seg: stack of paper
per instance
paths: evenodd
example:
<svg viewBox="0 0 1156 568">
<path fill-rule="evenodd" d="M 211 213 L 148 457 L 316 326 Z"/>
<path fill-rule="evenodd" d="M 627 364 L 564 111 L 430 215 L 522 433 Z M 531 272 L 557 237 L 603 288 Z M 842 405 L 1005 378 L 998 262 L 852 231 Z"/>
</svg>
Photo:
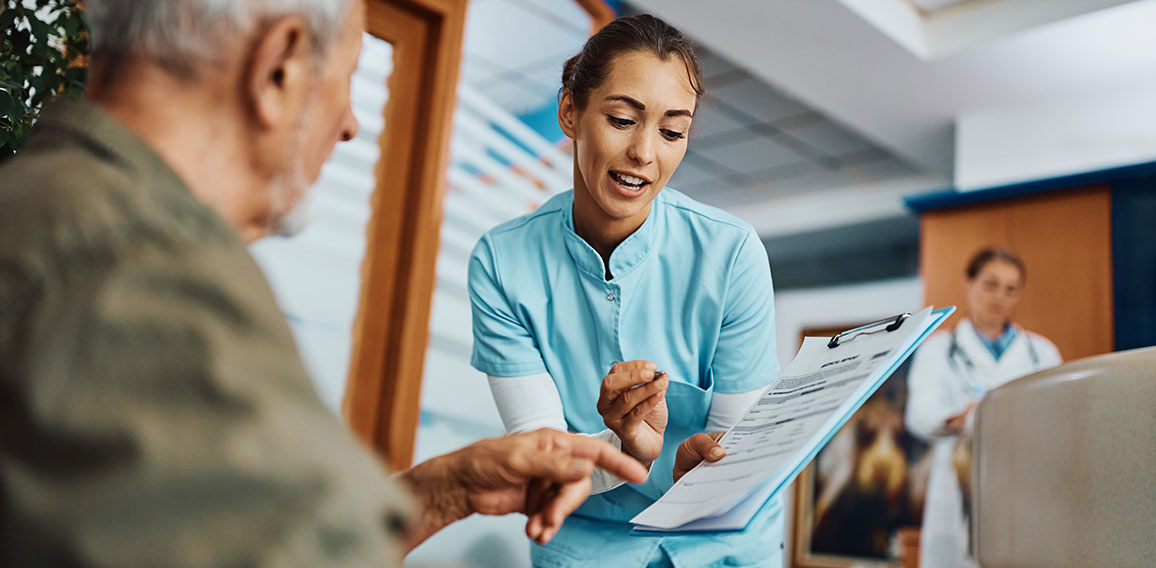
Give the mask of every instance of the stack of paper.
<svg viewBox="0 0 1156 568">
<path fill-rule="evenodd" d="M 767 500 L 788 485 L 836 432 L 934 329 L 954 311 L 954 307 L 933 311 L 930 307 L 906 319 L 897 329 L 888 332 L 881 327 L 849 335 L 835 347 L 829 347 L 830 338 L 807 337 L 797 355 L 778 380 L 770 386 L 719 443 L 727 450 L 727 456 L 716 463 L 703 463 L 685 475 L 663 497 L 631 520 L 638 532 L 680 532 L 742 530 Z"/>
</svg>

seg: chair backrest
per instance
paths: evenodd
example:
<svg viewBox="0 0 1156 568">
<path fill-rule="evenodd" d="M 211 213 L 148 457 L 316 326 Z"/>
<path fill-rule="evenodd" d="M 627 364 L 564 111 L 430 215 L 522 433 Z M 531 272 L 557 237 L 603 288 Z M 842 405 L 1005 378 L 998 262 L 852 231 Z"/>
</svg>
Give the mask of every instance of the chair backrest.
<svg viewBox="0 0 1156 568">
<path fill-rule="evenodd" d="M 1156 348 L 1146 348 L 1080 360 L 1018 379 L 990 392 L 979 406 L 975 424 L 973 471 L 973 524 L 976 559 L 985 567 L 1022 566 L 1156 566 Z"/>
</svg>

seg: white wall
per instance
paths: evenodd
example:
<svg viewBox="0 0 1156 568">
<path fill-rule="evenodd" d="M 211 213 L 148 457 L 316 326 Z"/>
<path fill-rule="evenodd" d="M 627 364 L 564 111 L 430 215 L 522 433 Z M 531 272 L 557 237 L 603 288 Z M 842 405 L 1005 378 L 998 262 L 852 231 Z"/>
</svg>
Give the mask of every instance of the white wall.
<svg viewBox="0 0 1156 568">
<path fill-rule="evenodd" d="M 1013 108 L 975 111 L 961 115 L 957 120 L 955 185 L 962 191 L 966 191 L 1092 171 L 1156 160 L 1156 82 L 1105 96 L 1048 104 Z M 1153 73 L 1156 73 L 1156 54 L 1153 55 Z"/>
<path fill-rule="evenodd" d="M 923 308 L 923 285 L 920 278 L 915 277 L 878 282 L 813 289 L 784 291 L 775 295 L 776 327 L 779 358 L 784 367 L 792 360 L 799 347 L 800 334 L 803 329 L 812 327 L 845 326 L 851 327 L 907 311 L 914 312 Z"/>
<path fill-rule="evenodd" d="M 921 174 L 914 174 L 895 179 L 802 193 L 754 203 L 732 211 L 735 215 L 750 223 L 763 239 L 864 223 L 903 215 L 909 212 L 903 200 L 908 196 L 942 190 L 946 182 L 939 177 Z"/>
</svg>

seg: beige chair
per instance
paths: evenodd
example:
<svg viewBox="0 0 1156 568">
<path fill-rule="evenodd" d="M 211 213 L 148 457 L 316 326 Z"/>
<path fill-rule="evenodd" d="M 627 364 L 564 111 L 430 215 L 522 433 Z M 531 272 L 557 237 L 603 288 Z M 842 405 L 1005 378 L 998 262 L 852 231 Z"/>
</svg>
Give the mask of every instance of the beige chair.
<svg viewBox="0 0 1156 568">
<path fill-rule="evenodd" d="M 1156 566 L 1156 347 L 1084 359 L 1021 378 L 989 393 L 979 406 L 975 422 L 973 470 L 974 542 L 976 557 L 982 567 Z"/>
</svg>

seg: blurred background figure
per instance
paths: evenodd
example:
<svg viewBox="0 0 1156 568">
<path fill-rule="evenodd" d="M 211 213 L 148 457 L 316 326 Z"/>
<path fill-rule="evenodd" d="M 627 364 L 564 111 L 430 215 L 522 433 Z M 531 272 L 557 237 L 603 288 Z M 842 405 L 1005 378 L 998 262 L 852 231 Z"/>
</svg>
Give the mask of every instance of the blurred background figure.
<svg viewBox="0 0 1156 568">
<path fill-rule="evenodd" d="M 914 356 L 908 379 L 909 399 L 906 411 L 906 424 L 912 433 L 932 442 L 932 465 L 923 519 L 921 566 L 938 567 L 975 566 L 969 554 L 969 501 L 968 497 L 970 453 L 964 441 L 976 403 L 989 391 L 1019 377 L 1062 363 L 1059 351 L 1047 338 L 1027 331 L 1014 323 L 1015 309 L 1021 298 L 1026 275 L 1023 262 L 1012 252 L 996 248 L 985 248 L 974 255 L 966 267 L 964 286 L 967 305 L 961 306 L 966 316 L 951 332 L 940 333 L 927 340 Z"/>
</svg>

